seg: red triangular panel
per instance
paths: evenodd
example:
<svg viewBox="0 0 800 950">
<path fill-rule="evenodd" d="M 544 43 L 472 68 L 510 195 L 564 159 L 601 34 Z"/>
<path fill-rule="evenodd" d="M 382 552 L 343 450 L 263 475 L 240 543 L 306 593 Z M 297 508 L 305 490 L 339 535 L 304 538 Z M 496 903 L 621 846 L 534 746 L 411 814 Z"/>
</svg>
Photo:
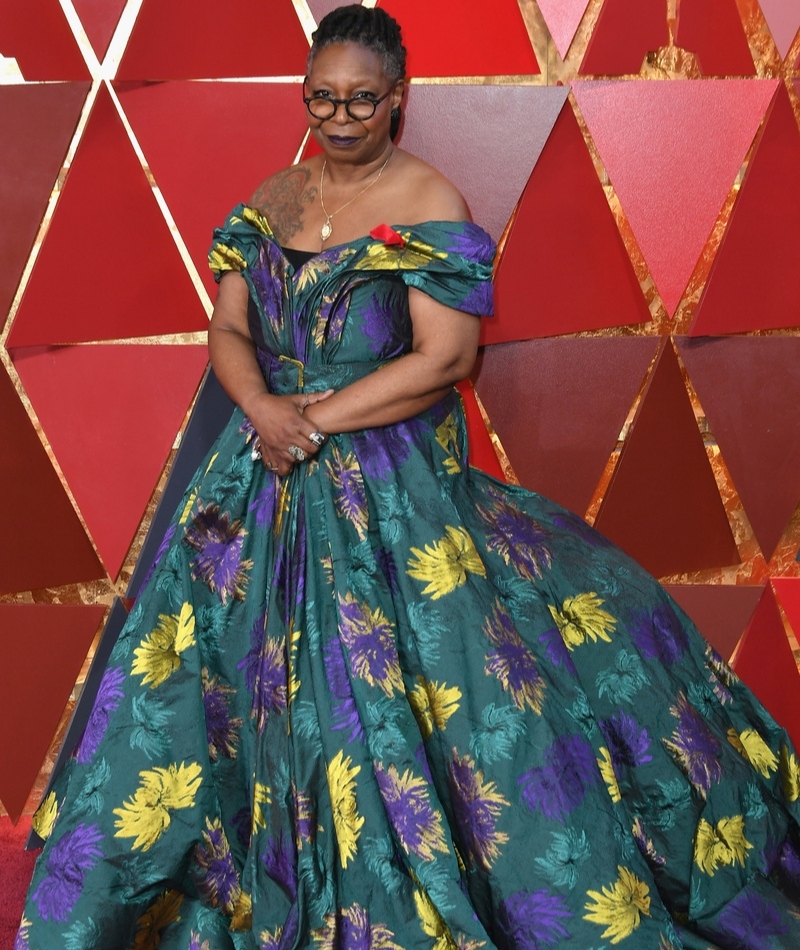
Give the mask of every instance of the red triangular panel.
<svg viewBox="0 0 800 950">
<path fill-rule="evenodd" d="M 6 0 L 0 6 L 0 55 L 15 59 L 26 81 L 85 80 L 90 78 L 89 72 L 58 0 L 27 0 L 23 3 Z"/>
<path fill-rule="evenodd" d="M 301 76 L 305 74 L 308 45 L 291 0 L 227 0 L 222 8 L 216 0 L 144 0 L 117 74 L 117 80 L 155 80 L 271 76 Z M 217 124 L 210 122 L 209 133 L 225 136 L 223 116 L 219 116 Z M 238 141 L 246 140 L 246 130 L 231 128 L 228 133 Z M 252 122 L 264 121 L 255 115 Z"/>
<path fill-rule="evenodd" d="M 16 822 L 21 813 L 105 610 L 104 605 L 18 605 L 0 604 L 0 762 L 0 797 L 12 821 Z"/>
<path fill-rule="evenodd" d="M 694 335 L 712 335 L 800 325 L 800 266 L 800 230 L 795 226 L 800 217 L 800 134 L 785 87 L 781 84 L 761 139 L 752 158 L 726 232 L 714 262 L 690 332 Z"/>
<path fill-rule="evenodd" d="M 4 261 L 0 273 L 0 326 L 1 330 L 48 202 L 77 124 L 89 84 L 81 82 L 38 85 L 0 85 L 0 129 L 13 130 L 13 134 L 0 135 L 0 209 L 0 260 Z"/>
<path fill-rule="evenodd" d="M 759 0 L 759 4 L 766 20 L 782 59 L 785 58 L 800 26 L 800 0 Z"/>
<path fill-rule="evenodd" d="M 565 59 L 568 51 L 588 4 L 588 0 L 538 0 L 538 5 L 543 16 L 561 58 Z"/>
<path fill-rule="evenodd" d="M 210 293 L 215 285 L 206 261 L 214 226 L 220 226 L 228 212 L 240 201 L 247 201 L 263 178 L 292 163 L 307 125 L 299 84 L 169 82 L 158 84 L 115 84 L 116 90 L 149 166 Z M 228 129 L 247 129 L 247 147 L 232 149 L 228 135 L 209 135 L 209 116 L 223 116 Z M 260 121 L 261 116 L 270 116 L 270 122 Z"/>
<path fill-rule="evenodd" d="M 474 220 L 491 233 L 496 240 L 500 238 L 557 118 L 568 93 L 565 87 L 415 84 L 408 87 L 408 106 L 399 144 L 439 169 L 459 188 L 468 203 Z M 464 122 L 464 115 L 470 115 L 470 122 Z M 475 128 L 481 128 L 481 134 L 476 137 Z"/>
<path fill-rule="evenodd" d="M 800 745 L 800 675 L 789 643 L 772 588 L 767 585 L 735 658 L 734 668 L 736 672 L 772 715 L 789 733 L 795 746 Z"/>
<path fill-rule="evenodd" d="M 592 338 L 537 340 L 486 347 L 479 357 L 476 388 L 494 428 L 522 485 L 557 501 L 582 517 L 587 509 L 659 342 L 653 337 L 604 337 Z"/>
<path fill-rule="evenodd" d="M 644 82 L 578 82 L 572 89 L 669 315 L 673 314 L 740 168 L 779 80 L 722 80 L 714 81 L 677 80 Z"/>
<path fill-rule="evenodd" d="M 102 86 L 12 328 L 8 345 L 15 347 L 116 339 L 207 329 L 207 318 L 106 87 Z"/>
<path fill-rule="evenodd" d="M 796 639 L 800 639 L 800 578 L 772 578 L 771 582 L 779 602 L 785 613 Z"/>
<path fill-rule="evenodd" d="M 401 23 L 403 41 L 408 51 L 407 74 L 411 77 L 511 75 L 538 74 L 540 70 L 518 5 L 517 0 L 495 0 L 490 5 L 481 0 L 438 0 L 434 3 L 424 0 L 378 0 L 378 4 Z"/>
<path fill-rule="evenodd" d="M 611 76 L 638 74 L 648 52 L 656 50 L 668 44 L 667 15 L 667 3 L 637 0 L 605 0 L 580 70 L 581 74 Z"/>
<path fill-rule="evenodd" d="M 643 396 L 594 525 L 657 577 L 739 563 L 738 553 L 703 444 L 675 354 L 669 340 L 665 340 Z"/>
<path fill-rule="evenodd" d="M 17 369 L 109 573 L 116 577 L 160 474 L 170 448 L 199 381 L 207 358 L 205 346 L 119 345 L 22 350 L 11 353 Z"/>
<path fill-rule="evenodd" d="M 472 384 L 469 380 L 464 380 L 457 386 L 462 398 L 465 411 L 467 432 L 469 444 L 469 464 L 501 480 L 505 480 L 504 474 L 482 416 L 477 402 Z"/>
<path fill-rule="evenodd" d="M 74 7 L 80 18 L 85 31 L 99 60 L 102 62 L 122 12 L 128 0 L 73 0 Z"/>
<path fill-rule="evenodd" d="M 707 76 L 754 76 L 755 70 L 747 39 L 735 0 L 682 0 L 679 9 L 679 16 L 675 41 L 677 45 L 696 54 L 703 74 Z"/>
<path fill-rule="evenodd" d="M 746 627 L 756 605 L 764 590 L 763 585 L 738 586 L 727 584 L 710 584 L 706 585 L 663 585 L 668 592 L 686 612 L 694 622 L 702 634 L 725 660 L 729 660 Z"/>
<path fill-rule="evenodd" d="M 649 321 L 651 316 L 571 107 L 564 106 L 526 187 L 499 265 L 496 283 L 495 317 L 482 322 L 482 343 L 490 344 Z"/>
<path fill-rule="evenodd" d="M 766 560 L 770 559 L 800 499 L 800 337 L 678 338 L 679 350 Z"/>
<path fill-rule="evenodd" d="M 0 498 L 4 498 L 2 542 L 0 546 L 0 593 L 20 592 L 103 578 L 105 574 L 62 486 L 4 368 L 0 367 Z"/>
</svg>

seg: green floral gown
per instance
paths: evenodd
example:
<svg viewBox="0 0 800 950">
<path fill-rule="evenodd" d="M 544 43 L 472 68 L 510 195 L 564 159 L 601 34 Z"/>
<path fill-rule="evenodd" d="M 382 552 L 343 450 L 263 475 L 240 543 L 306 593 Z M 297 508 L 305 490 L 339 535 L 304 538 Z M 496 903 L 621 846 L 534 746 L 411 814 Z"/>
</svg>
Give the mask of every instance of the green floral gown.
<svg viewBox="0 0 800 950">
<path fill-rule="evenodd" d="M 280 479 L 251 460 L 253 428 L 238 410 L 190 485 L 108 665 L 85 736 L 36 820 L 48 840 L 36 868 L 15 950 L 158 948 L 165 950 L 485 950 L 741 948 L 764 950 L 800 947 L 800 765 L 786 736 L 653 579 L 579 519 L 548 500 L 470 469 L 462 405 L 455 390 L 434 407 L 403 423 L 331 437 L 316 457 Z M 493 242 L 473 224 L 438 222 L 377 230 L 361 240 L 326 250 L 295 270 L 287 261 L 261 214 L 240 205 L 217 234 L 210 258 L 216 271 L 240 270 L 250 287 L 249 324 L 270 390 L 281 394 L 343 387 L 406 352 L 411 344 L 408 286 L 466 313 L 490 313 Z"/>
</svg>

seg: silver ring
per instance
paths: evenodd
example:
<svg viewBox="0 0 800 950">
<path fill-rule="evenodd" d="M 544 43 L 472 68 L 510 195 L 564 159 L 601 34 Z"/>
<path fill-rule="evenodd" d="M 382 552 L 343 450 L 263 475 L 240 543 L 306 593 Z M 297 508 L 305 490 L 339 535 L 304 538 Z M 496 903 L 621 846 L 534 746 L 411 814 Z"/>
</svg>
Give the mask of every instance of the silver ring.
<svg viewBox="0 0 800 950">
<path fill-rule="evenodd" d="M 298 446 L 294 445 L 290 445 L 287 449 L 288 454 L 297 462 L 302 462 L 307 458 L 306 454 L 303 449 Z"/>
<path fill-rule="evenodd" d="M 314 444 L 319 447 L 323 445 L 327 437 L 322 433 L 318 431 L 314 431 L 308 435 L 308 439 Z"/>
<path fill-rule="evenodd" d="M 270 462 L 266 462 L 265 467 L 268 471 L 272 472 L 276 472 L 278 467 L 274 464 Z"/>
<path fill-rule="evenodd" d="M 254 462 L 261 460 L 262 456 L 260 440 L 256 439 L 252 446 L 251 453 L 251 460 Z"/>
</svg>

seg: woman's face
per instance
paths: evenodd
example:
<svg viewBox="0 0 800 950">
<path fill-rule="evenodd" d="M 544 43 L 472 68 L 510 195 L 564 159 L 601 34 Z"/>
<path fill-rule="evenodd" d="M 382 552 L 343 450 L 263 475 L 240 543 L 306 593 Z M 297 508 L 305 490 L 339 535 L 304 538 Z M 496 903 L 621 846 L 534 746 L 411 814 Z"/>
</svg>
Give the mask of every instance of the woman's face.
<svg viewBox="0 0 800 950">
<path fill-rule="evenodd" d="M 338 105 L 332 118 L 321 120 L 308 113 L 309 126 L 314 137 L 329 158 L 352 163 L 368 162 L 380 156 L 388 145 L 390 134 L 391 110 L 400 104 L 403 88 L 403 81 L 392 82 L 386 77 L 380 55 L 356 43 L 348 42 L 328 45 L 315 53 L 305 87 L 305 96 L 319 96 L 340 99 L 363 97 L 378 99 L 391 90 L 390 94 L 377 105 L 374 115 L 368 119 L 354 119 L 348 113 L 344 105 Z"/>
</svg>

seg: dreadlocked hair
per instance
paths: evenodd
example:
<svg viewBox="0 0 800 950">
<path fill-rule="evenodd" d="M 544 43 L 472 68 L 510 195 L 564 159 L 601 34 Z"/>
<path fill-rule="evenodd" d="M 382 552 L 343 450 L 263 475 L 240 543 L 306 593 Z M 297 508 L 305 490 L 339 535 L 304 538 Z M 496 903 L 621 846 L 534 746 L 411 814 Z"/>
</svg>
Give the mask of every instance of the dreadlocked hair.
<svg viewBox="0 0 800 950">
<path fill-rule="evenodd" d="M 405 78 L 406 52 L 402 42 L 400 25 L 381 8 L 370 8 L 355 4 L 334 8 L 321 20 L 317 29 L 312 35 L 312 45 L 308 55 L 307 70 L 310 70 L 316 52 L 332 44 L 353 42 L 373 51 L 380 56 L 385 74 L 391 82 Z"/>
</svg>

